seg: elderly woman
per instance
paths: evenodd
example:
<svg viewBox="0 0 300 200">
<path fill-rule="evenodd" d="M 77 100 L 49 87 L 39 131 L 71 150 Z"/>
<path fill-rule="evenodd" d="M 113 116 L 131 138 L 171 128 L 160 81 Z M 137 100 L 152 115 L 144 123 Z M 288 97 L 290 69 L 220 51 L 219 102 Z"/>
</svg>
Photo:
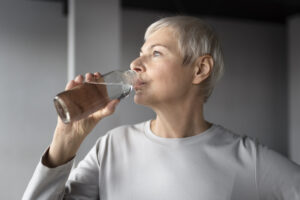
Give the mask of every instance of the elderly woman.
<svg viewBox="0 0 300 200">
<path fill-rule="evenodd" d="M 207 122 L 203 115 L 203 105 L 208 99 L 223 70 L 223 58 L 221 48 L 215 33 L 210 27 L 198 18 L 183 16 L 177 16 L 162 19 L 152 24 L 147 30 L 145 36 L 145 42 L 140 51 L 140 56 L 131 63 L 131 69 L 138 73 L 139 79 L 134 87 L 136 92 L 134 98 L 135 103 L 150 107 L 156 114 L 156 118 L 139 124 L 115 128 L 99 139 L 85 158 L 79 164 L 76 169 L 71 170 L 76 152 L 84 139 L 101 119 L 113 113 L 118 100 L 112 101 L 103 109 L 96 112 L 85 119 L 65 125 L 59 119 L 51 145 L 42 158 L 25 192 L 23 199 L 102 199 L 112 200 L 129 199 L 144 200 L 148 199 L 197 200 L 239 200 L 280 199 L 293 200 L 300 199 L 300 167 L 271 150 L 246 137 L 241 137 L 218 125 Z M 83 83 L 84 77 L 79 76 L 74 80 L 68 83 L 67 90 Z M 99 73 L 85 75 L 85 79 L 89 81 L 99 78 Z"/>
</svg>

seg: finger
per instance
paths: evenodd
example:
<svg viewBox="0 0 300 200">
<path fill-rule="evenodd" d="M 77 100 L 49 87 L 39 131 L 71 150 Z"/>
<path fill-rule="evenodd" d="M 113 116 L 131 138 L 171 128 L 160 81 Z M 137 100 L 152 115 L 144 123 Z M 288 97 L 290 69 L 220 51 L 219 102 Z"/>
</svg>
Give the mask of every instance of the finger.
<svg viewBox="0 0 300 200">
<path fill-rule="evenodd" d="M 111 101 L 103 108 L 103 109 L 98 112 L 97 111 L 94 115 L 96 121 L 100 121 L 99 120 L 112 114 L 115 112 L 116 107 L 120 101 L 121 100 L 116 99 Z"/>
<path fill-rule="evenodd" d="M 104 118 L 105 117 L 108 116 L 114 113 L 116 107 L 120 101 L 121 100 L 116 99 L 111 101 L 110 101 L 103 110 L 102 114 Z"/>
<path fill-rule="evenodd" d="M 83 83 L 84 79 L 82 75 L 79 75 L 74 79 L 75 83 L 79 84 Z"/>
<path fill-rule="evenodd" d="M 65 88 L 65 90 L 67 90 L 71 89 L 80 84 L 82 84 L 83 80 L 83 77 L 80 75 L 78 75 L 75 79 L 68 82 Z"/>
<path fill-rule="evenodd" d="M 86 73 L 85 76 L 85 80 L 88 82 L 93 82 L 94 80 L 94 75 L 91 73 Z"/>
<path fill-rule="evenodd" d="M 116 99 L 111 101 L 106 105 L 105 109 L 107 109 L 111 115 L 113 112 L 114 112 L 116 107 L 120 101 L 119 99 Z"/>
<path fill-rule="evenodd" d="M 67 90 L 71 89 L 77 85 L 75 81 L 73 80 L 72 80 L 68 82 L 65 88 L 65 90 Z"/>
<path fill-rule="evenodd" d="M 95 72 L 94 75 L 95 81 L 99 83 L 100 82 L 104 82 L 104 80 L 102 76 L 99 72 Z"/>
<path fill-rule="evenodd" d="M 100 78 L 101 76 L 102 75 L 98 72 L 96 72 L 95 71 L 94 76 L 96 80 Z"/>
</svg>

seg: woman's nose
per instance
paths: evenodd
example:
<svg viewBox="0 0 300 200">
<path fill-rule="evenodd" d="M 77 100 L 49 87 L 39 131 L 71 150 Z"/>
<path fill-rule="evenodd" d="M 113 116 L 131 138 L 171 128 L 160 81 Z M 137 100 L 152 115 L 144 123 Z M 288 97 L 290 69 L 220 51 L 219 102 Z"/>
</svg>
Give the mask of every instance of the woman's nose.
<svg viewBox="0 0 300 200">
<path fill-rule="evenodd" d="M 130 69 L 135 71 L 138 72 L 144 72 L 145 70 L 145 68 L 141 61 L 141 58 L 139 57 L 137 58 L 131 62 L 130 67 Z"/>
</svg>

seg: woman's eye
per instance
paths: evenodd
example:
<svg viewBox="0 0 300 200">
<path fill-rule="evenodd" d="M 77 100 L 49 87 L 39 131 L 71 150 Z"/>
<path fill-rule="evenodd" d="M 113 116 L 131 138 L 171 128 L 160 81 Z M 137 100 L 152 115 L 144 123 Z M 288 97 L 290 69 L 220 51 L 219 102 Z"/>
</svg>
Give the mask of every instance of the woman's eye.
<svg viewBox="0 0 300 200">
<path fill-rule="evenodd" d="M 160 56 L 161 54 L 161 53 L 157 51 L 153 51 L 153 56 Z"/>
</svg>

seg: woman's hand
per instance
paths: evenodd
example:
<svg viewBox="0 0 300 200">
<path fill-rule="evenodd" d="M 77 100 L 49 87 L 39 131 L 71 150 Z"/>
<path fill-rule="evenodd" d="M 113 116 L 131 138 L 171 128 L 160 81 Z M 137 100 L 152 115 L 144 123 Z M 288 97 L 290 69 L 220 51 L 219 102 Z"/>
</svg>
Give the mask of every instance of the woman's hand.
<svg viewBox="0 0 300 200">
<path fill-rule="evenodd" d="M 55 167 L 63 164 L 67 162 L 73 158 L 86 136 L 90 133 L 100 120 L 114 113 L 116 105 L 119 103 L 119 100 L 111 100 L 105 107 L 90 115 L 87 118 L 72 122 L 68 124 L 64 124 L 60 118 L 58 120 L 53 139 L 51 144 L 49 150 L 48 154 L 43 161 L 44 164 L 50 167 Z M 66 90 L 72 89 L 78 85 L 83 84 L 84 80 L 84 76 L 78 75 L 75 79 L 70 81 L 66 86 Z M 101 76 L 99 72 L 92 74 L 88 72 L 85 76 L 85 82 L 97 81 L 101 80 Z"/>
</svg>

